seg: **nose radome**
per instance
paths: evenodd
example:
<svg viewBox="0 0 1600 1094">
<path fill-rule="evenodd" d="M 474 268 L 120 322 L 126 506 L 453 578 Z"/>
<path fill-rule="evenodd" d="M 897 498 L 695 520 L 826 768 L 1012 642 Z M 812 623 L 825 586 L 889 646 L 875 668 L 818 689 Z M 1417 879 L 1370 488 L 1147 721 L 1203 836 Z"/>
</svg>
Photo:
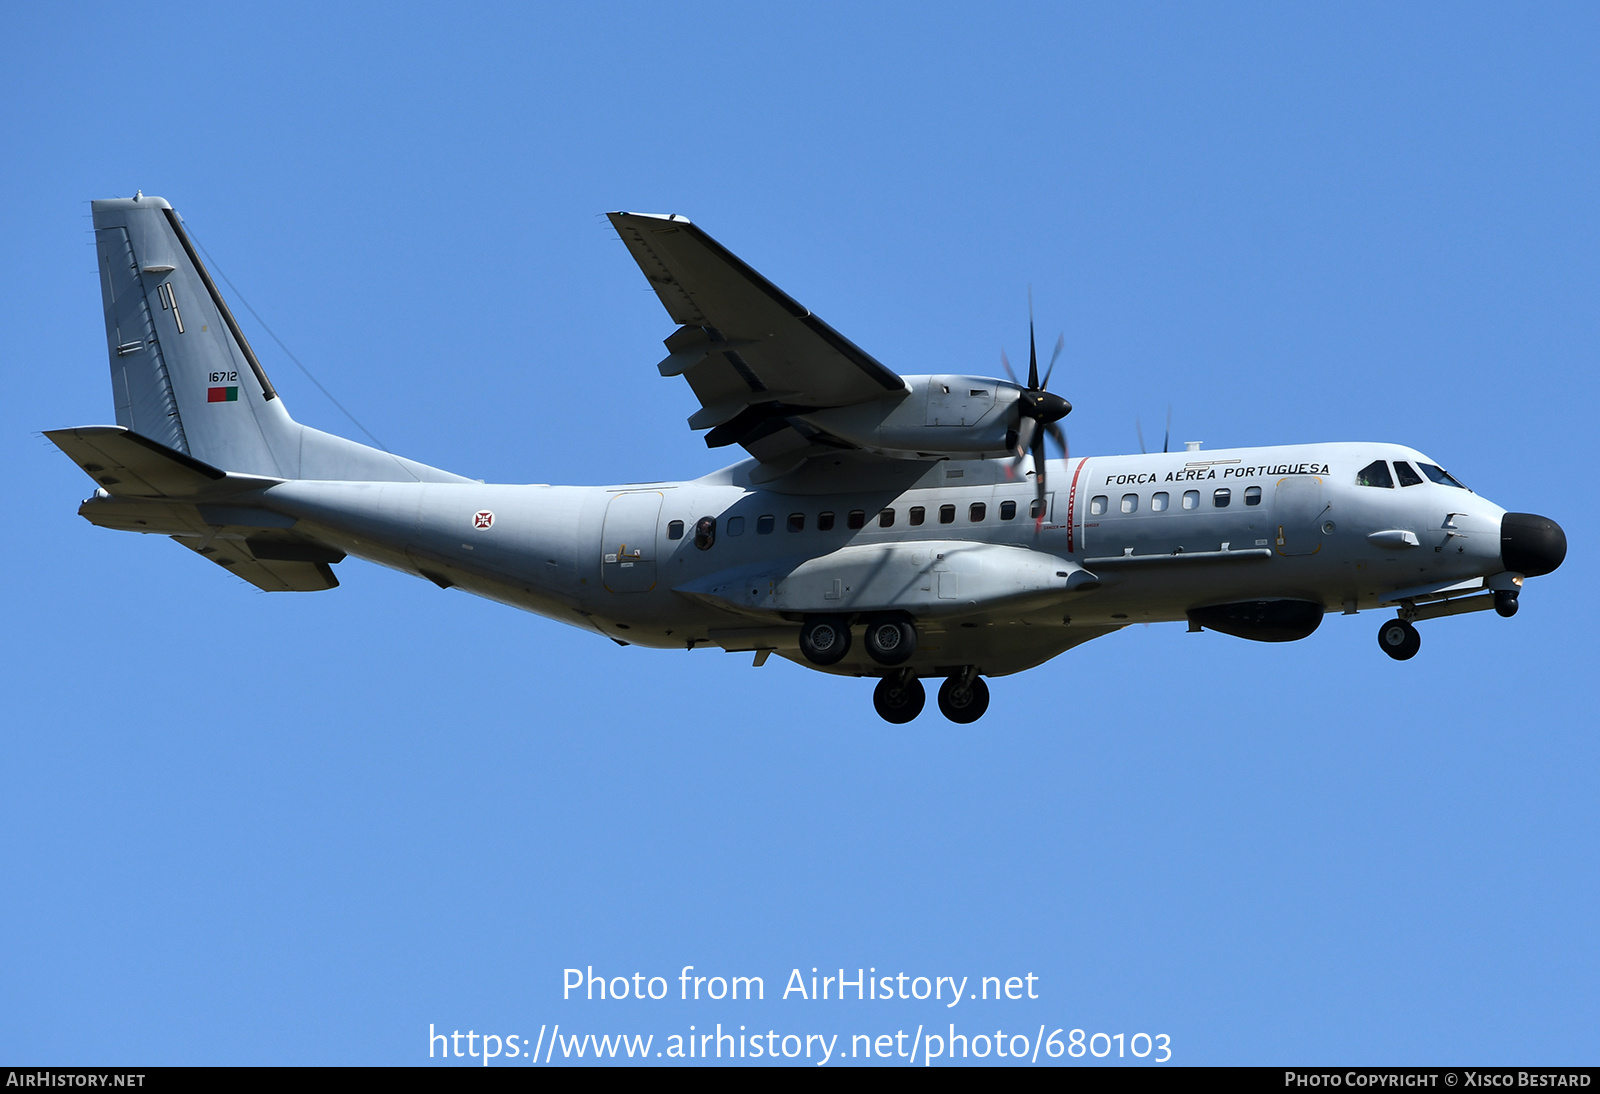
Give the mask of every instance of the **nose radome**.
<svg viewBox="0 0 1600 1094">
<path fill-rule="evenodd" d="M 1501 536 L 1502 561 L 1506 569 L 1527 576 L 1539 576 L 1550 573 L 1560 566 L 1567 552 L 1567 540 L 1561 527 L 1550 518 L 1524 513 L 1506 513 L 1502 519 Z"/>
</svg>

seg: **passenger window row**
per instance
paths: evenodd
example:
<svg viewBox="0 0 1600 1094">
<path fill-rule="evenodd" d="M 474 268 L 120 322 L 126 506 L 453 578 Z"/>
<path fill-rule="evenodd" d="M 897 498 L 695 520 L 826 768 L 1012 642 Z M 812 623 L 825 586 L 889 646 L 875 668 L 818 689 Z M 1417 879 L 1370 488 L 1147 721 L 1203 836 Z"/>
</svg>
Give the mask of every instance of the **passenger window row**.
<svg viewBox="0 0 1600 1094">
<path fill-rule="evenodd" d="M 706 517 L 696 523 L 694 542 L 702 550 L 710 548 L 716 537 L 716 518 Z M 988 506 L 986 502 L 972 502 L 967 507 L 968 523 L 981 523 L 987 518 Z M 755 517 L 755 533 L 759 535 L 771 534 L 777 525 L 774 514 L 763 514 Z M 864 528 L 868 518 L 866 511 L 858 509 L 846 513 L 846 527 L 852 531 Z M 727 517 L 725 532 L 730 537 L 742 536 L 746 529 L 746 518 L 742 516 Z M 894 527 L 897 517 L 896 508 L 881 509 L 873 518 L 881 529 Z M 786 530 L 791 533 L 804 532 L 807 520 L 806 513 L 791 513 L 786 520 Z M 816 526 L 818 531 L 826 532 L 834 530 L 837 518 L 833 511 L 817 513 Z M 938 524 L 956 523 L 957 505 L 944 503 L 937 510 Z M 1018 507 L 1015 500 L 1005 500 L 998 505 L 999 520 L 1010 521 L 1016 518 Z M 925 506 L 911 506 L 907 512 L 909 526 L 920 526 L 926 523 L 927 511 Z M 668 540 L 681 540 L 685 533 L 685 521 L 673 520 L 668 523 L 667 536 Z M 1041 503 L 1036 499 L 1029 504 L 1029 516 L 1037 519 L 1041 510 Z"/>
<path fill-rule="evenodd" d="M 1128 493 L 1121 496 L 1119 509 L 1122 514 L 1134 514 L 1139 510 L 1141 499 L 1138 493 Z M 1149 500 L 1150 512 L 1166 512 L 1170 505 L 1170 495 L 1165 491 L 1152 494 Z M 1212 492 L 1212 507 L 1217 508 L 1228 508 L 1232 501 L 1232 488 L 1218 488 Z M 1109 498 L 1103 494 L 1091 498 L 1089 508 L 1090 516 L 1104 516 L 1109 510 Z M 1201 493 L 1195 489 L 1182 493 L 1181 504 L 1183 510 L 1195 510 L 1201 507 Z M 1243 501 L 1246 506 L 1259 506 L 1262 498 L 1262 489 L 1258 486 L 1249 486 L 1243 491 Z"/>
</svg>

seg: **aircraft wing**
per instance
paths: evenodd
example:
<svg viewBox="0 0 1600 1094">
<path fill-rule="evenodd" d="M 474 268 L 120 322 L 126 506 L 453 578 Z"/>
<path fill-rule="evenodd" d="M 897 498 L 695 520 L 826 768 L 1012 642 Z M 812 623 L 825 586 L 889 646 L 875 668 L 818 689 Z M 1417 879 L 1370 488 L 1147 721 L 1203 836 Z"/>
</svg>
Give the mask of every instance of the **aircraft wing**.
<svg viewBox="0 0 1600 1094">
<path fill-rule="evenodd" d="M 850 445 L 792 417 L 796 413 L 868 402 L 905 389 L 901 378 L 802 306 L 685 218 L 679 216 L 614 212 L 608 217 L 679 329 L 665 341 L 670 355 L 657 366 L 663 376 L 683 375 L 701 402 L 701 409 L 688 420 L 693 429 L 711 429 L 706 439 L 710 448 L 739 443 L 770 468 L 786 470 L 810 455 Z"/>
</svg>

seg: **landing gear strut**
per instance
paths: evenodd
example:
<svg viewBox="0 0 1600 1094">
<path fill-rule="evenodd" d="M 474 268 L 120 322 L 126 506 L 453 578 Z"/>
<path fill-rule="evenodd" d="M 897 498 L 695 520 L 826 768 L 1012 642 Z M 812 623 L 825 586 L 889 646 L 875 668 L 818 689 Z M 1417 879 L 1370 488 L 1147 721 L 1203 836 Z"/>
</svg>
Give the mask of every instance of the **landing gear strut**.
<svg viewBox="0 0 1600 1094">
<path fill-rule="evenodd" d="M 882 678 L 874 691 L 873 699 L 876 712 L 888 722 L 895 724 L 905 724 L 916 718 L 925 705 L 926 695 L 923 685 L 909 670 L 902 670 Z"/>
<path fill-rule="evenodd" d="M 970 724 L 981 718 L 989 705 L 990 694 L 986 684 L 971 666 L 962 672 L 947 678 L 938 693 L 938 704 L 941 711 L 950 721 L 960 724 Z"/>
<path fill-rule="evenodd" d="M 1421 637 L 1414 626 L 1406 620 L 1396 618 L 1385 622 L 1380 629 L 1378 636 L 1379 646 L 1392 658 L 1398 660 L 1408 660 L 1420 650 Z"/>
</svg>

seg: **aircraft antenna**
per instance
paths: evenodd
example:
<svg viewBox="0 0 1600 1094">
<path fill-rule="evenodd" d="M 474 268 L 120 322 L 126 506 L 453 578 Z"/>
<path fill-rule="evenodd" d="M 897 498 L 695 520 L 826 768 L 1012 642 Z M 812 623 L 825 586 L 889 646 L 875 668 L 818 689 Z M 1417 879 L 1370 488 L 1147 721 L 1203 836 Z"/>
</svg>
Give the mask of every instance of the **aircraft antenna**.
<svg viewBox="0 0 1600 1094">
<path fill-rule="evenodd" d="M 296 365 L 328 400 L 381 450 L 392 456 L 392 452 L 341 403 L 330 392 L 300 360 L 265 322 L 233 282 L 228 277 L 185 220 L 184 224 L 189 236 L 204 254 L 212 269 L 218 274 L 229 287 L 233 295 L 245 308 L 292 362 Z"/>
</svg>

